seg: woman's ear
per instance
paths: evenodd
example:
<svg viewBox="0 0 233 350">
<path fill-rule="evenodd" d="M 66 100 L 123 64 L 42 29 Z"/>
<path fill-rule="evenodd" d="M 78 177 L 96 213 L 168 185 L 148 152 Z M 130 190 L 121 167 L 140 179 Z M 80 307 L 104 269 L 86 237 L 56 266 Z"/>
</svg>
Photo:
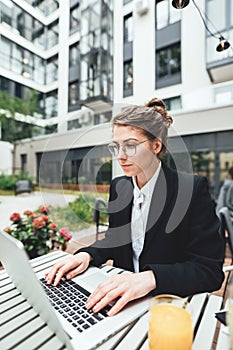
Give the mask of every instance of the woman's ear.
<svg viewBox="0 0 233 350">
<path fill-rule="evenodd" d="M 153 150 L 156 155 L 158 155 L 160 152 L 162 148 L 162 143 L 161 139 L 157 138 L 153 141 Z"/>
</svg>

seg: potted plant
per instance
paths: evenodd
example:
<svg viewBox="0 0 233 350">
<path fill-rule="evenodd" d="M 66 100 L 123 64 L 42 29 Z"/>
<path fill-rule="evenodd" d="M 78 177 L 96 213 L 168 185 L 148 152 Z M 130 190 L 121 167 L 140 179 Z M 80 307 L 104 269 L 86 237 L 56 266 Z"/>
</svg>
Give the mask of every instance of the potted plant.
<svg viewBox="0 0 233 350">
<path fill-rule="evenodd" d="M 33 212 L 29 210 L 24 211 L 23 215 L 17 212 L 12 213 L 10 217 L 12 224 L 4 229 L 4 231 L 10 234 L 23 243 L 26 251 L 30 258 L 34 258 L 38 256 L 43 255 L 47 253 L 53 249 L 60 249 L 65 250 L 67 242 L 72 238 L 72 234 L 68 230 L 68 228 L 62 228 L 59 230 L 56 224 L 49 216 L 50 208 L 46 206 L 42 205 L 37 212 Z"/>
</svg>

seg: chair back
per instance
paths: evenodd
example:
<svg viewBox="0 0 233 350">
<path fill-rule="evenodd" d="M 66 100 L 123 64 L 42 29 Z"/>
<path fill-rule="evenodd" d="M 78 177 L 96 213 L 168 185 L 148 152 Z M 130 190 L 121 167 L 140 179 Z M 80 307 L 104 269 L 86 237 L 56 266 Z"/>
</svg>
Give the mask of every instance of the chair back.
<svg viewBox="0 0 233 350">
<path fill-rule="evenodd" d="M 232 259 L 233 257 L 233 223 L 232 223 L 229 211 L 230 210 L 226 207 L 224 207 L 220 209 L 218 214 L 220 218 L 221 223 L 220 232 L 223 238 L 226 239 L 225 232 L 226 230 L 228 234 L 228 240 L 229 246 L 231 253 Z"/>
<path fill-rule="evenodd" d="M 31 188 L 30 182 L 27 180 L 20 180 L 16 182 L 15 191 L 15 195 L 26 192 L 31 193 L 32 189 Z"/>
<path fill-rule="evenodd" d="M 100 220 L 100 212 L 103 211 L 107 211 L 108 203 L 102 198 L 96 198 L 95 203 L 94 211 L 93 216 L 93 222 L 97 223 L 96 224 L 96 239 L 98 239 L 98 235 L 102 232 L 99 232 Z M 101 223 L 101 225 L 107 226 L 106 225 L 106 224 Z"/>
</svg>

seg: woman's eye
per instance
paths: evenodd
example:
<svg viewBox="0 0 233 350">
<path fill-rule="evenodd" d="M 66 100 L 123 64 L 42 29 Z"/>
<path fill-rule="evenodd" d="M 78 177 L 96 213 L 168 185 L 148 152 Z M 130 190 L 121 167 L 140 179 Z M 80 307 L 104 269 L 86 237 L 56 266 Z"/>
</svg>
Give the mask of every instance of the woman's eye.
<svg viewBox="0 0 233 350">
<path fill-rule="evenodd" d="M 134 143 L 129 143 L 125 144 L 125 147 L 129 149 L 132 149 L 136 147 L 136 144 Z"/>
</svg>

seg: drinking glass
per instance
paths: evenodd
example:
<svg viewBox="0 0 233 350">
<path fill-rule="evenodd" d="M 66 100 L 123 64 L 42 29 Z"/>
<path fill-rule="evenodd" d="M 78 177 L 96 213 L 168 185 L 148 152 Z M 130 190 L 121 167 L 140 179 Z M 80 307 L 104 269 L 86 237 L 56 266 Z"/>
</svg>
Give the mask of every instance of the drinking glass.
<svg viewBox="0 0 233 350">
<path fill-rule="evenodd" d="M 148 338 L 149 338 L 149 350 L 192 350 L 193 330 L 191 314 L 191 307 L 187 300 L 174 295 L 165 294 L 163 295 L 159 295 L 153 298 L 150 305 L 150 314 Z"/>
</svg>

